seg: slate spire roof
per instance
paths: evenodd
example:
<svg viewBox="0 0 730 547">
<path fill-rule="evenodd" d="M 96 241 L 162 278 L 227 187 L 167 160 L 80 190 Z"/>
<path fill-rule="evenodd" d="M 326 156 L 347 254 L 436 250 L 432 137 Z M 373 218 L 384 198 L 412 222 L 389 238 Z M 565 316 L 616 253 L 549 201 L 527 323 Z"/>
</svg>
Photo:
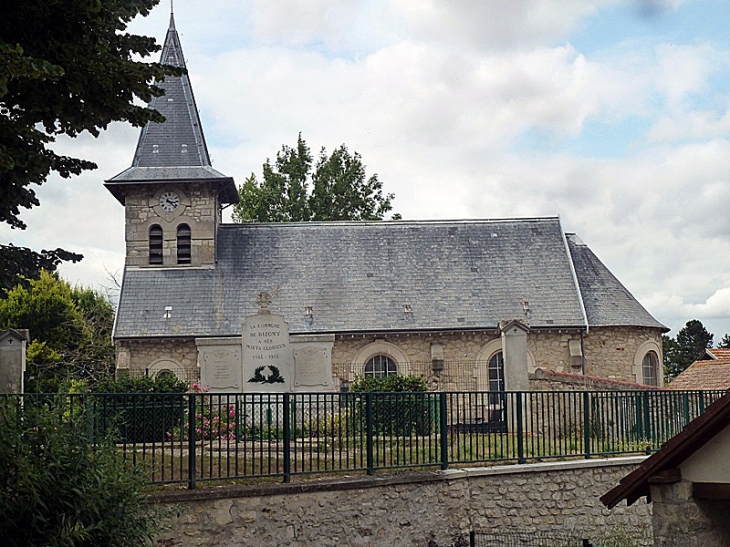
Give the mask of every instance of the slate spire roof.
<svg viewBox="0 0 730 547">
<path fill-rule="evenodd" d="M 232 179 L 213 169 L 193 93 L 179 36 L 175 26 L 174 16 L 171 12 L 169 26 L 161 54 L 160 63 L 186 70 L 181 76 L 168 76 L 156 85 L 166 90 L 164 95 L 153 98 L 149 106 L 162 114 L 166 120 L 161 123 L 148 123 L 141 132 L 131 167 L 109 180 L 104 185 L 124 204 L 124 186 L 129 184 L 148 183 L 180 183 L 218 180 L 222 186 L 222 201 L 226 203 L 237 202 L 237 192 Z"/>
</svg>

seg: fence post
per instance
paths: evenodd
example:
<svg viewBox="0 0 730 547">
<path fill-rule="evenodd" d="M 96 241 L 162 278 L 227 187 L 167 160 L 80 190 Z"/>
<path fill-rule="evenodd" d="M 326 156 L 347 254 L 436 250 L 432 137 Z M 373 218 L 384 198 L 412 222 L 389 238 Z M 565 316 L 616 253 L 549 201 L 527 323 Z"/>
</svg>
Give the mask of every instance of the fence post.
<svg viewBox="0 0 730 547">
<path fill-rule="evenodd" d="M 373 426 L 372 403 L 372 392 L 365 393 L 366 411 L 366 459 L 367 475 L 374 475 L 373 437 Z"/>
<path fill-rule="evenodd" d="M 283 472 L 283 483 L 290 483 L 291 473 L 291 455 L 290 451 L 291 441 L 291 434 L 290 411 L 294 411 L 291 405 L 290 393 L 283 393 L 283 464 L 284 468 Z"/>
<path fill-rule="evenodd" d="M 191 392 L 188 396 L 188 422 L 187 426 L 188 430 L 188 489 L 195 489 L 196 485 L 196 414 L 196 394 Z"/>
<path fill-rule="evenodd" d="M 701 390 L 699 390 L 699 415 L 705 414 L 704 413 L 705 409 L 704 392 Z"/>
<path fill-rule="evenodd" d="M 476 547 L 476 534 L 474 530 L 471 530 L 469 534 L 470 540 L 470 544 L 469 542 L 470 547 Z"/>
<path fill-rule="evenodd" d="M 584 438 L 585 458 L 590 460 L 591 454 L 591 415 L 590 396 L 590 392 L 586 391 L 583 394 L 583 411 L 584 433 Z"/>
<path fill-rule="evenodd" d="M 513 394 L 517 399 L 516 410 L 517 432 L 518 463 L 523 465 L 526 461 L 524 454 L 524 441 L 523 436 L 524 432 L 523 421 L 523 409 L 522 392 L 517 392 Z"/>
<path fill-rule="evenodd" d="M 651 455 L 652 447 L 652 428 L 650 414 L 650 409 L 649 392 L 644 390 L 643 395 L 643 408 L 645 429 L 645 433 L 647 442 L 646 453 Z"/>
<path fill-rule="evenodd" d="M 683 425 L 685 426 L 691 421 L 690 414 L 689 393 L 685 392 L 681 395 L 683 395 L 684 410 L 684 423 Z"/>
<path fill-rule="evenodd" d="M 447 401 L 445 392 L 439 392 L 439 419 L 441 463 L 441 470 L 445 470 L 448 469 L 449 462 L 448 457 L 448 432 L 447 409 Z"/>
</svg>

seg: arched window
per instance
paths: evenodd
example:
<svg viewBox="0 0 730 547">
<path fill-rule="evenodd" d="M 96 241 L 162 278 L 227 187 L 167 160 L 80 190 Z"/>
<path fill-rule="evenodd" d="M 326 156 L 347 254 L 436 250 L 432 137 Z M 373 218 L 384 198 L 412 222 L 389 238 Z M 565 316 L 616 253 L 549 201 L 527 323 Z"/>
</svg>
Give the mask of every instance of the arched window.
<svg viewBox="0 0 730 547">
<path fill-rule="evenodd" d="M 161 226 L 157 225 L 152 225 L 149 229 L 149 264 L 154 265 L 159 265 L 163 264 L 163 232 Z"/>
<path fill-rule="evenodd" d="M 191 232 L 190 227 L 186 224 L 180 224 L 177 229 L 177 264 L 191 264 Z"/>
<path fill-rule="evenodd" d="M 489 391 L 505 391 L 504 372 L 504 360 L 502 351 L 497 351 L 490 359 L 488 364 L 489 386 Z"/>
<path fill-rule="evenodd" d="M 653 351 L 650 351 L 645 354 L 642 363 L 643 384 L 651 386 L 659 386 L 658 377 L 658 368 L 659 362 L 657 354 Z"/>
<path fill-rule="evenodd" d="M 366 362 L 364 373 L 365 377 L 375 377 L 380 378 L 397 374 L 397 366 L 394 360 L 387 356 L 383 355 L 377 355 Z"/>
</svg>

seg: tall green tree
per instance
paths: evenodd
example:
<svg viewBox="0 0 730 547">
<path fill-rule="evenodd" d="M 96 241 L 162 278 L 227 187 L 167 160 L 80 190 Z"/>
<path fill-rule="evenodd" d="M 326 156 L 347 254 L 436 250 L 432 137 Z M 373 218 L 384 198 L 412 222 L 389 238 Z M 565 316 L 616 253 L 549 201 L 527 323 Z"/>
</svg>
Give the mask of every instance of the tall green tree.
<svg viewBox="0 0 730 547">
<path fill-rule="evenodd" d="M 240 202 L 234 206 L 233 216 L 234 222 L 287 222 L 349 220 L 382 220 L 392 209 L 393 193 L 383 194 L 383 185 L 376 174 L 368 177 L 361 156 L 357 152 L 351 153 L 344 144 L 329 155 L 323 147 L 315 165 L 310 150 L 300 133 L 295 147 L 283 145 L 273 164 L 268 158 L 263 165 L 263 175 L 260 181 L 254 173 L 245 181 L 239 190 Z M 393 214 L 392 219 L 399 219 L 401 215 Z"/>
<path fill-rule="evenodd" d="M 725 334 L 718 345 L 718 348 L 730 348 L 730 334 Z"/>
<path fill-rule="evenodd" d="M 125 121 L 140 127 L 151 120 L 162 121 L 160 113 L 141 106 L 163 91 L 152 83 L 168 74 L 178 74 L 178 69 L 138 60 L 160 49 L 154 39 L 126 33 L 127 24 L 138 15 L 146 16 L 159 0 L 25 0 L 17 2 L 3 2 L 0 11 L 0 170 L 0 221 L 20 230 L 27 227 L 20 217 L 20 209 L 40 205 L 33 187 L 44 183 L 53 171 L 65 179 L 97 167 L 93 162 L 59 154 L 50 147 L 58 135 L 76 136 L 85 131 L 96 136 L 113 121 Z M 59 249 L 38 253 L 26 248 L 3 245 L 0 249 L 0 266 L 2 289 L 14 285 L 20 275 L 37 277 L 41 268 L 52 269 L 62 260 L 80 260 L 82 256 Z"/>
<path fill-rule="evenodd" d="M 687 322 L 685 326 L 679 330 L 675 339 L 664 336 L 665 371 L 665 375 L 668 380 L 673 379 L 693 363 L 702 353 L 707 348 L 712 347 L 713 339 L 713 334 L 707 331 L 701 321 L 694 319 Z"/>
<path fill-rule="evenodd" d="M 114 370 L 114 350 L 111 339 L 114 317 L 114 308 L 104 296 L 90 289 L 74 287 L 54 274 L 42 270 L 39 279 L 29 281 L 27 285 L 19 284 L 7 293 L 7 298 L 0 301 L 0 328 L 28 329 L 32 338 L 27 353 L 27 390 L 39 392 L 57 391 L 61 383 L 68 378 L 83 379 L 93 384 Z"/>
</svg>

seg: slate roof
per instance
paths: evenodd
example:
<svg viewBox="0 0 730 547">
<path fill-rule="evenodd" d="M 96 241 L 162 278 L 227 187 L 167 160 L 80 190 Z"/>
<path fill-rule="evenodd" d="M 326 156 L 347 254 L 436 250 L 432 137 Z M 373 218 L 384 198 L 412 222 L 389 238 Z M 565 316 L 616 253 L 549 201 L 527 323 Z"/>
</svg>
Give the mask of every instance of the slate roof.
<svg viewBox="0 0 730 547">
<path fill-rule="evenodd" d="M 598 258 L 584 242 L 574 234 L 567 234 L 567 240 L 581 291 L 586 312 L 590 326 L 649 326 L 663 329 L 665 332 L 670 330 L 654 319 Z"/>
<path fill-rule="evenodd" d="M 180 40 L 171 14 L 170 24 L 162 50 L 160 63 L 186 70 L 182 76 L 168 76 L 157 85 L 165 90 L 165 94 L 152 99 L 148 107 L 159 111 L 166 119 L 161 123 L 148 123 L 141 131 L 131 167 L 107 181 L 105 185 L 120 202 L 124 203 L 125 186 L 131 184 L 167 183 L 174 182 L 180 184 L 205 180 L 218 179 L 222 190 L 221 197 L 224 203 L 233 203 L 239 200 L 233 179 L 222 174 L 212 167 L 185 62 Z"/>
<path fill-rule="evenodd" d="M 285 315 L 292 333 L 402 332 L 495 329 L 499 320 L 527 319 L 532 328 L 586 328 L 586 318 L 567 242 L 557 217 L 531 219 L 301 223 L 220 225 L 218 232 L 218 262 L 214 268 L 126 268 L 115 328 L 115 338 L 186 336 L 238 336 L 243 318 L 257 311 L 256 295 L 263 290 L 273 295 L 272 311 Z M 595 317 L 593 325 L 632 325 L 662 328 L 614 278 L 598 282 L 607 269 L 590 253 L 594 268 L 591 283 L 580 283 L 586 287 L 612 287 L 622 295 L 620 313 L 613 308 L 610 291 L 606 297 L 589 295 Z M 171 306 L 170 319 L 164 319 L 166 306 Z M 586 257 L 587 248 L 572 253 Z M 311 320 L 304 313 L 309 305 L 312 309 Z M 611 313 L 602 312 L 603 304 L 611 309 Z M 609 317 L 613 323 L 596 321 Z"/>
<path fill-rule="evenodd" d="M 706 350 L 702 356 L 674 379 L 668 387 L 672 389 L 683 390 L 725 390 L 730 389 L 730 348 L 712 348 Z"/>
</svg>

